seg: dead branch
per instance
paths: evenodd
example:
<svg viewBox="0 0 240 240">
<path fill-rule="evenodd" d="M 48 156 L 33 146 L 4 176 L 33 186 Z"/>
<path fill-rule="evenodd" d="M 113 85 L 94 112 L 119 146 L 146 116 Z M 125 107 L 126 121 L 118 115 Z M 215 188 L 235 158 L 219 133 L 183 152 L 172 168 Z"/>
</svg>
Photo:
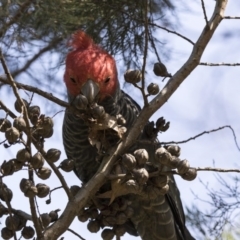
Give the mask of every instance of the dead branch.
<svg viewBox="0 0 240 240">
<path fill-rule="evenodd" d="M 223 126 L 216 129 L 208 130 L 210 131 L 205 131 L 201 133 L 187 139 L 182 141 L 174 141 L 166 142 L 162 142 L 160 143 L 164 145 L 175 144 L 182 144 L 188 142 L 192 140 L 194 140 L 199 137 L 205 134 L 209 134 L 213 132 L 215 132 L 221 130 L 225 128 L 229 128 L 232 132 L 236 146 L 239 151 L 240 151 L 240 147 L 238 145 L 236 135 L 234 129 L 229 125 L 225 125 L 227 126 Z"/>
</svg>

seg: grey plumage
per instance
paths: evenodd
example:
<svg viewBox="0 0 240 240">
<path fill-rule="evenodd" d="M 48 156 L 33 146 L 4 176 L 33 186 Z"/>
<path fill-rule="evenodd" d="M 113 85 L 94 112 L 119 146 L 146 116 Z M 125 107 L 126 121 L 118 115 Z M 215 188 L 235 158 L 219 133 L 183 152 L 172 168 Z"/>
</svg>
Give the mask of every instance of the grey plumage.
<svg viewBox="0 0 240 240">
<path fill-rule="evenodd" d="M 132 205 L 135 214 L 131 219 L 138 233 L 143 240 L 189 240 L 194 239 L 190 234 L 185 226 L 185 219 L 179 191 L 174 179 L 171 175 L 169 184 L 170 188 L 169 192 L 165 196 L 161 195 L 152 200 L 135 195 L 130 195 L 129 197 L 133 203 Z M 67 157 L 75 160 L 75 172 L 84 184 L 92 177 L 97 170 L 100 164 L 96 159 L 97 155 L 97 149 L 91 145 L 88 140 L 88 127 L 83 120 L 67 110 L 65 114 L 63 125 L 63 141 Z M 102 102 L 98 104 L 104 106 L 106 112 L 114 116 L 120 114 L 125 118 L 127 123 L 126 126 L 127 128 L 131 127 L 139 113 L 140 108 L 136 102 L 129 96 L 118 88 L 114 96 L 107 98 Z M 150 161 L 154 161 L 153 156 L 155 155 L 150 153 Z M 146 148 L 149 151 L 155 151 L 150 149 Z M 72 100 L 70 96 L 70 101 Z"/>
</svg>

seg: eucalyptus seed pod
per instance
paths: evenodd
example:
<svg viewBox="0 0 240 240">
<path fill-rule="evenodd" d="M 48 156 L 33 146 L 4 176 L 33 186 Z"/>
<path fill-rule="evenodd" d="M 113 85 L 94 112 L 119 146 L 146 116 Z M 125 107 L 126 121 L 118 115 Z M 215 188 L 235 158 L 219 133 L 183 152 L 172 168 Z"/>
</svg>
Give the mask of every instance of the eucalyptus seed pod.
<svg viewBox="0 0 240 240">
<path fill-rule="evenodd" d="M 162 62 L 158 62 L 154 64 L 153 71 L 154 72 L 156 76 L 167 77 L 171 77 L 173 76 L 169 73 L 168 72 L 166 67 Z"/>
<path fill-rule="evenodd" d="M 33 198 L 34 197 L 38 194 L 38 190 L 37 187 L 36 187 L 33 185 L 31 186 L 25 190 L 24 195 L 29 198 Z"/>
<path fill-rule="evenodd" d="M 51 223 L 51 218 L 48 213 L 44 213 L 40 215 L 44 229 L 45 228 Z"/>
<path fill-rule="evenodd" d="M 40 107 L 38 106 L 30 106 L 28 109 L 28 116 L 32 124 L 35 125 L 37 124 L 40 114 Z"/>
<path fill-rule="evenodd" d="M 87 98 L 83 95 L 82 94 L 78 94 L 80 95 L 76 95 L 78 96 L 74 99 L 73 104 L 77 109 L 81 110 L 85 110 L 87 108 L 88 102 Z"/>
<path fill-rule="evenodd" d="M 180 176 L 185 180 L 191 181 L 195 179 L 197 176 L 197 170 L 194 168 L 189 168 L 189 170 L 185 173 Z"/>
<path fill-rule="evenodd" d="M 101 210 L 101 215 L 106 216 L 112 215 L 111 214 L 111 210 L 108 208 L 104 209 Z"/>
<path fill-rule="evenodd" d="M 17 101 L 19 100 L 16 100 L 14 104 L 15 110 L 20 113 L 22 112 L 21 104 Z M 24 99 L 22 99 L 23 102 L 26 107 L 28 107 L 28 102 Z"/>
<path fill-rule="evenodd" d="M 143 167 L 148 160 L 149 158 L 148 152 L 144 149 L 139 149 L 135 151 L 134 154 L 135 157 L 138 165 L 141 167 Z"/>
<path fill-rule="evenodd" d="M 28 239 L 29 239 L 33 238 L 35 234 L 35 230 L 30 226 L 25 226 L 21 232 L 21 233 L 23 237 L 23 238 Z"/>
<path fill-rule="evenodd" d="M 169 181 L 169 177 L 166 175 L 159 175 L 159 176 L 151 178 L 152 183 L 156 186 L 161 188 L 165 186 Z"/>
<path fill-rule="evenodd" d="M 160 194 L 165 195 L 169 190 L 169 186 L 167 183 L 166 185 L 160 188 L 159 191 Z"/>
<path fill-rule="evenodd" d="M 181 175 L 185 174 L 187 171 L 188 173 L 188 171 L 190 167 L 189 161 L 185 159 L 185 160 L 180 161 L 177 168 L 178 169 L 178 173 Z"/>
<path fill-rule="evenodd" d="M 136 166 L 136 162 L 137 164 L 135 157 L 133 155 L 129 154 L 124 154 L 122 157 L 122 163 L 125 168 L 129 170 L 131 170 L 135 168 Z"/>
<path fill-rule="evenodd" d="M 100 230 L 100 226 L 99 221 L 95 220 L 91 220 L 93 221 L 89 221 L 89 223 L 87 225 L 88 230 L 92 233 L 95 233 L 99 231 Z"/>
<path fill-rule="evenodd" d="M 102 217 L 101 221 L 101 225 L 111 227 L 115 225 L 117 221 L 116 222 L 116 217 L 114 216 L 106 216 Z"/>
<path fill-rule="evenodd" d="M 126 121 L 124 117 L 120 114 L 119 114 L 116 116 L 117 120 L 117 124 L 120 125 L 125 125 L 126 123 Z"/>
<path fill-rule="evenodd" d="M 102 239 L 105 240 L 112 240 L 114 238 L 115 234 L 115 233 L 112 229 L 106 228 L 102 231 L 101 235 Z"/>
<path fill-rule="evenodd" d="M 95 105 L 91 110 L 92 116 L 97 119 L 103 118 L 105 115 L 105 111 L 104 107 L 99 105 Z"/>
<path fill-rule="evenodd" d="M 18 215 L 15 215 L 15 214 L 11 216 L 10 215 L 6 218 L 5 223 L 6 227 L 11 230 L 14 231 L 16 231 L 20 223 L 20 217 L 19 219 Z"/>
<path fill-rule="evenodd" d="M 6 131 L 9 127 L 10 129 L 12 125 L 10 121 L 7 119 L 0 118 L 0 132 L 6 132 Z"/>
<path fill-rule="evenodd" d="M 4 207 L 2 203 L 0 203 L 0 218 L 4 216 L 2 215 L 8 215 L 9 214 L 8 209 Z"/>
<path fill-rule="evenodd" d="M 75 163 L 73 159 L 66 159 L 64 160 L 60 163 L 59 168 L 61 168 L 63 171 L 68 172 L 72 171 L 74 168 Z"/>
<path fill-rule="evenodd" d="M 20 162 L 16 159 L 12 159 L 13 162 L 14 160 L 15 171 L 17 171 L 21 170 L 24 165 L 24 162 Z"/>
<path fill-rule="evenodd" d="M 24 131 L 26 128 L 26 123 L 23 117 L 18 117 L 14 119 L 13 123 L 13 127 L 17 128 L 19 131 Z"/>
<path fill-rule="evenodd" d="M 181 152 L 181 148 L 177 145 L 170 145 L 166 147 L 167 151 L 171 153 L 172 157 L 173 156 L 179 157 Z"/>
<path fill-rule="evenodd" d="M 124 198 L 121 199 L 121 204 L 119 206 L 118 210 L 121 211 L 125 211 L 128 206 L 127 201 L 124 200 Z"/>
<path fill-rule="evenodd" d="M 88 210 L 90 218 L 92 219 L 96 219 L 99 215 L 98 210 L 95 208 L 91 209 Z"/>
<path fill-rule="evenodd" d="M 5 185 L 1 186 L 0 187 L 0 198 L 2 201 L 6 201 L 11 202 L 13 195 L 12 191 Z"/>
<path fill-rule="evenodd" d="M 53 128 L 49 129 L 47 130 L 46 128 L 43 133 L 42 131 L 42 134 L 41 134 L 43 138 L 49 138 L 53 135 L 54 131 Z"/>
<path fill-rule="evenodd" d="M 2 239 L 7 239 L 5 240 L 11 239 L 14 235 L 14 231 L 10 230 L 6 227 L 5 227 L 1 229 L 1 233 Z"/>
<path fill-rule="evenodd" d="M 5 136 L 8 141 L 10 144 L 16 142 L 20 135 L 20 132 L 14 127 L 9 127 L 11 128 L 7 128 L 7 130 L 5 132 Z"/>
<path fill-rule="evenodd" d="M 158 131 L 164 132 L 168 130 L 170 126 L 170 122 L 168 122 Z"/>
<path fill-rule="evenodd" d="M 117 225 L 114 229 L 114 231 L 116 235 L 117 236 L 121 237 L 122 236 L 126 233 L 126 229 L 124 225 Z"/>
<path fill-rule="evenodd" d="M 131 218 L 133 216 L 134 212 L 133 208 L 129 206 L 124 210 L 125 215 L 129 218 Z"/>
<path fill-rule="evenodd" d="M 160 90 L 158 84 L 154 83 L 150 83 L 152 84 L 148 85 L 147 90 L 150 95 L 154 95 L 158 94 Z"/>
<path fill-rule="evenodd" d="M 53 132 L 53 124 L 54 126 L 52 118 L 48 117 L 43 117 L 45 118 L 40 118 L 39 122 L 37 126 L 37 133 L 43 137 L 44 138 L 48 138 L 52 136 Z"/>
<path fill-rule="evenodd" d="M 61 153 L 61 151 L 57 149 L 51 148 L 53 149 L 50 149 L 48 150 L 46 155 L 45 158 L 46 160 L 53 163 L 59 160 Z"/>
<path fill-rule="evenodd" d="M 24 148 L 24 149 L 19 150 L 17 153 L 16 157 L 17 161 L 24 163 L 25 162 L 29 162 L 31 158 L 31 156 L 28 150 Z"/>
<path fill-rule="evenodd" d="M 21 216 L 18 215 L 18 217 L 20 220 L 19 224 L 16 230 L 16 231 L 20 231 L 26 224 L 27 220 Z"/>
<path fill-rule="evenodd" d="M 167 165 L 169 168 L 174 169 L 178 167 L 180 162 L 181 161 L 178 157 L 172 156 L 170 160 Z"/>
<path fill-rule="evenodd" d="M 37 174 L 37 176 L 43 180 L 45 180 L 49 178 L 52 172 L 51 169 L 50 169 L 46 167 L 41 167 L 43 168 L 38 169 Z"/>
<path fill-rule="evenodd" d="M 147 136 L 148 138 L 152 138 L 154 137 L 155 139 L 156 135 L 156 129 L 154 127 L 154 122 L 152 121 L 148 123 L 147 123 L 144 128 L 144 132 Z"/>
<path fill-rule="evenodd" d="M 37 106 L 33 105 L 35 106 L 29 106 L 28 108 L 28 112 L 29 118 L 31 115 L 35 115 L 40 116 L 41 111 L 39 106 L 35 105 Z"/>
<path fill-rule="evenodd" d="M 119 212 L 116 216 L 116 223 L 117 225 L 121 225 L 125 223 L 126 221 L 127 223 L 128 218 L 124 212 Z"/>
<path fill-rule="evenodd" d="M 33 185 L 33 182 L 31 180 L 23 178 L 20 182 L 20 188 L 22 192 L 25 192 L 29 187 Z"/>
<path fill-rule="evenodd" d="M 158 148 L 155 153 L 155 158 L 159 163 L 164 165 L 168 165 L 168 164 L 171 160 L 172 156 L 171 155 L 165 148 L 161 147 L 162 148 Z"/>
<path fill-rule="evenodd" d="M 39 198 L 43 198 L 47 196 L 49 194 L 50 190 L 49 186 L 46 186 L 48 185 L 41 183 L 39 183 L 36 185 L 37 189 L 37 193 L 38 191 L 37 195 Z"/>
<path fill-rule="evenodd" d="M 147 181 L 149 177 L 149 175 L 148 171 L 144 168 L 139 168 L 141 169 L 133 169 L 132 173 L 137 182 L 141 185 L 145 184 Z"/>
<path fill-rule="evenodd" d="M 70 187 L 70 190 L 73 196 L 75 196 L 81 188 L 79 186 L 75 185 L 74 185 Z"/>
<path fill-rule="evenodd" d="M 58 210 L 52 211 L 50 212 L 49 215 L 51 219 L 51 222 L 54 222 L 58 220 L 58 213 L 60 210 L 61 209 L 56 209 Z"/>
<path fill-rule="evenodd" d="M 90 217 L 88 212 L 86 211 L 82 211 L 84 212 L 80 212 L 82 213 L 78 215 L 78 220 L 81 222 L 86 222 Z"/>
<path fill-rule="evenodd" d="M 126 71 L 124 75 L 124 78 L 126 82 L 134 84 L 140 82 L 142 79 L 142 72 L 139 70 L 134 70 L 130 69 Z"/>
<path fill-rule="evenodd" d="M 161 131 L 161 128 L 165 125 L 166 121 L 164 118 L 165 117 L 161 117 L 157 119 L 156 123 L 156 127 L 158 131 Z"/>
<path fill-rule="evenodd" d="M 11 175 L 15 172 L 15 165 L 13 160 L 7 161 L 5 160 L 2 164 L 0 170 L 1 168 L 1 171 L 4 176 Z"/>
<path fill-rule="evenodd" d="M 33 155 L 30 159 L 30 161 L 29 161 L 31 165 L 34 169 L 38 169 L 42 167 L 43 167 L 45 159 L 44 161 L 44 159 L 41 153 L 39 152 L 37 152 L 37 153 Z"/>
</svg>

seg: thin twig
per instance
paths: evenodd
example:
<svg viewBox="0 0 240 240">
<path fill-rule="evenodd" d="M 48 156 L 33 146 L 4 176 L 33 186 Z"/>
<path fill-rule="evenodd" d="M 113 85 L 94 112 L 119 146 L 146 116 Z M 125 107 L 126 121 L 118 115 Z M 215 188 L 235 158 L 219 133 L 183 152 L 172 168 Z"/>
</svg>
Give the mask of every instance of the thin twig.
<svg viewBox="0 0 240 240">
<path fill-rule="evenodd" d="M 210 131 L 205 131 L 201 133 L 196 135 L 193 137 L 191 137 L 185 140 L 179 141 L 162 142 L 160 143 L 164 145 L 175 144 L 182 144 L 192 140 L 194 140 L 199 137 L 205 134 L 207 134 L 221 130 L 225 128 L 229 128 L 231 130 L 234 137 L 234 140 L 237 148 L 240 152 L 240 148 L 237 142 L 237 138 L 234 130 L 230 125 L 227 125 L 220 127 L 216 129 L 208 130 Z"/>
<path fill-rule="evenodd" d="M 152 48 L 153 48 L 157 58 L 158 62 L 161 62 L 161 60 L 158 54 L 155 43 L 154 44 L 154 40 L 150 31 L 151 31 L 149 28 L 149 39 L 152 46 Z"/>
<path fill-rule="evenodd" d="M 52 93 L 49 93 L 45 91 L 38 89 L 38 88 L 27 85 L 21 83 L 17 83 L 17 82 L 15 83 L 18 88 L 21 89 L 27 90 L 35 93 L 55 103 L 63 107 L 70 107 L 70 104 L 67 102 L 63 101 L 60 99 L 52 95 Z M 4 78 L 0 76 L 0 82 L 2 82 L 6 84 L 10 84 L 7 79 Z"/>
<path fill-rule="evenodd" d="M 205 167 L 201 168 L 203 167 L 196 167 L 198 168 L 194 168 L 198 171 L 207 171 L 222 172 L 227 172 L 225 173 L 230 172 L 235 172 L 240 173 L 240 169 L 225 169 L 219 168 Z"/>
<path fill-rule="evenodd" d="M 24 66 L 19 69 L 15 70 L 17 71 L 12 72 L 12 76 L 15 77 L 20 74 L 28 70 L 32 63 L 34 63 L 35 60 L 39 59 L 39 57 L 48 51 L 52 49 L 54 45 L 59 44 L 57 43 L 61 42 L 62 38 L 57 38 L 52 41 L 46 46 L 38 51 L 38 53 L 36 54 L 24 64 Z"/>
<path fill-rule="evenodd" d="M 240 19 L 240 17 L 238 16 L 226 16 L 222 19 Z"/>
<path fill-rule="evenodd" d="M 3 109 L 10 117 L 14 119 L 14 118 L 18 117 L 8 108 L 7 108 L 5 104 L 0 100 L 0 109 Z"/>
<path fill-rule="evenodd" d="M 145 12 L 144 19 L 145 34 L 144 53 L 143 57 L 142 74 L 142 84 L 141 89 L 144 102 L 144 106 L 147 106 L 148 104 L 148 100 L 145 93 L 145 74 L 146 62 L 148 50 L 148 32 L 149 34 L 148 27 L 148 0 L 146 0 L 145 2 L 146 6 L 145 4 L 144 14 Z"/>
<path fill-rule="evenodd" d="M 47 202 L 45 203 L 49 203 L 47 204 L 51 203 L 51 196 L 52 192 L 58 189 L 60 189 L 64 187 L 62 186 L 58 187 L 57 187 L 51 190 L 50 189 L 49 195 L 49 199 L 45 201 Z"/>
<path fill-rule="evenodd" d="M 38 220 L 38 218 L 35 205 L 34 198 L 29 198 L 29 202 L 32 218 L 33 222 L 37 235 L 37 237 L 41 239 L 43 236 L 42 229 Z"/>
<path fill-rule="evenodd" d="M 206 22 L 206 25 L 209 26 L 209 25 L 208 21 L 205 7 L 204 0 L 201 0 L 202 7 L 204 15 L 204 18 Z"/>
<path fill-rule="evenodd" d="M 195 45 L 195 43 L 188 38 L 177 32 L 169 29 L 165 27 L 163 27 L 157 24 L 153 23 L 149 23 L 149 25 L 151 25 L 166 31 L 170 33 L 174 34 L 182 38 L 187 41 L 193 45 Z"/>
<path fill-rule="evenodd" d="M 69 228 L 66 230 L 70 232 L 73 234 L 83 240 L 87 240 L 86 239 L 82 237 L 77 233 L 71 229 Z"/>
<path fill-rule="evenodd" d="M 214 63 L 200 62 L 199 65 L 210 66 L 240 66 L 240 63 Z"/>
</svg>

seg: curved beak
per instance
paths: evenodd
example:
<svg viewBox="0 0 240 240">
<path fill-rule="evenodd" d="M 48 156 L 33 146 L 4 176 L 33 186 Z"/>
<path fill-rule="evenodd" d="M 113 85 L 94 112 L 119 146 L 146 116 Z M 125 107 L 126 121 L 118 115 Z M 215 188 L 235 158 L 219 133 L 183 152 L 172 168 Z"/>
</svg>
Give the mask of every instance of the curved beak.
<svg viewBox="0 0 240 240">
<path fill-rule="evenodd" d="M 90 79 L 82 86 L 81 90 L 82 94 L 87 98 L 89 103 L 92 103 L 95 99 L 97 95 L 99 92 L 99 87 L 95 82 Z"/>
</svg>

